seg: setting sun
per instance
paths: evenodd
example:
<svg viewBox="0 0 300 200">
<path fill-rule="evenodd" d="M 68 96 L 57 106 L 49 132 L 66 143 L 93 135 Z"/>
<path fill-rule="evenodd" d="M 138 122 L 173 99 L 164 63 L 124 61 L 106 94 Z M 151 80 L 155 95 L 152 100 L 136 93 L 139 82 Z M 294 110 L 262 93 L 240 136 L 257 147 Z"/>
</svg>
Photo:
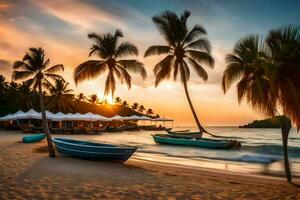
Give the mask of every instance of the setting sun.
<svg viewBox="0 0 300 200">
<path fill-rule="evenodd" d="M 113 105 L 115 103 L 113 98 L 111 97 L 113 96 L 108 95 L 110 96 L 103 96 L 102 101 L 107 103 L 108 104 Z"/>
</svg>

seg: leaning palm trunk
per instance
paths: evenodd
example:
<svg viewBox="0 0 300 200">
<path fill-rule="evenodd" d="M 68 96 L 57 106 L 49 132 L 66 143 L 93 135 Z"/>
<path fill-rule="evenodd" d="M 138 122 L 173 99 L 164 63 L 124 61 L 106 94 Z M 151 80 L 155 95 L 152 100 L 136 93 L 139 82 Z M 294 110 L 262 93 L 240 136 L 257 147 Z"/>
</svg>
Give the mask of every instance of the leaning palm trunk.
<svg viewBox="0 0 300 200">
<path fill-rule="evenodd" d="M 39 93 L 40 105 L 42 116 L 42 123 L 44 131 L 44 132 L 46 135 L 48 145 L 49 157 L 55 157 L 55 152 L 54 147 L 52 141 L 52 140 L 48 126 L 47 120 L 46 117 L 45 106 L 43 93 L 42 88 L 41 81 L 38 85 L 39 89 Z"/>
<path fill-rule="evenodd" d="M 203 132 L 208 133 L 200 123 L 196 113 L 195 111 L 191 100 L 189 94 L 186 81 L 183 81 L 184 89 L 188 102 L 194 118 L 198 128 L 201 133 Z"/>
<path fill-rule="evenodd" d="M 281 126 L 282 138 L 283 146 L 284 156 L 284 160 L 285 172 L 288 184 L 289 183 L 293 182 L 292 181 L 291 173 L 289 164 L 288 153 L 288 138 L 291 127 L 291 123 L 289 119 L 281 119 L 280 122 Z"/>
</svg>

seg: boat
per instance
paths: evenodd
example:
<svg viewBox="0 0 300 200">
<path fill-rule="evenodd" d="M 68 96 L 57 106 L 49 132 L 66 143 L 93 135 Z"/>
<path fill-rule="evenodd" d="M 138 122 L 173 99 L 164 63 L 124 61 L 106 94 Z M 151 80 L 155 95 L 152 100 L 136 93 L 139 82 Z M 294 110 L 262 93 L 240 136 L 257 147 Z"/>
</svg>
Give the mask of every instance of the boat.
<svg viewBox="0 0 300 200">
<path fill-rule="evenodd" d="M 219 149 L 229 149 L 237 147 L 240 147 L 240 142 L 239 142 L 235 140 L 221 140 L 202 138 L 198 138 L 182 137 L 184 136 L 178 137 L 167 134 L 154 134 L 153 137 L 155 142 L 157 143 L 174 145 L 189 146 L 204 148 Z"/>
<path fill-rule="evenodd" d="M 191 136 L 196 135 L 194 136 L 201 135 L 203 134 L 201 132 L 197 132 L 183 131 L 176 131 L 166 130 L 168 134 L 173 135 L 180 135 Z"/>
<path fill-rule="evenodd" d="M 119 146 L 108 144 L 78 140 L 69 139 L 61 138 L 54 138 L 52 139 L 56 147 L 57 151 L 63 154 L 79 158 L 97 160 L 104 160 L 111 161 L 124 162 L 130 158 L 137 149 L 136 147 Z"/>
<path fill-rule="evenodd" d="M 188 129 L 184 129 L 186 130 L 176 130 L 172 132 L 181 132 L 179 133 L 185 132 L 189 132 L 191 130 Z M 171 131 L 170 129 L 169 131 Z"/>
<path fill-rule="evenodd" d="M 46 134 L 45 136 L 45 134 L 33 134 L 35 135 L 24 136 L 23 139 L 23 143 L 31 143 L 40 141 L 44 139 L 45 139 Z"/>
</svg>

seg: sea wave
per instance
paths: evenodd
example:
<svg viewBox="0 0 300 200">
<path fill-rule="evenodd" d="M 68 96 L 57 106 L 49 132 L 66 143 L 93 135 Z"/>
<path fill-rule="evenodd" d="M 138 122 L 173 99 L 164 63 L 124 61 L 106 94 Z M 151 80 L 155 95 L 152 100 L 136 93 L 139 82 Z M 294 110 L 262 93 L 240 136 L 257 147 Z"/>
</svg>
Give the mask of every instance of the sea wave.
<svg viewBox="0 0 300 200">
<path fill-rule="evenodd" d="M 274 144 L 265 144 L 263 145 L 256 145 L 251 146 L 243 145 L 241 150 L 244 151 L 256 153 L 266 154 L 271 155 L 283 155 L 283 150 L 282 145 Z M 300 147 L 297 147 L 292 146 L 288 147 L 288 152 L 290 157 L 299 158 L 300 158 Z"/>
<path fill-rule="evenodd" d="M 282 158 L 277 156 L 259 155 L 255 155 L 247 154 L 241 155 L 234 157 L 219 156 L 215 156 L 211 155 L 212 156 L 196 155 L 189 155 L 191 156 L 186 155 L 184 156 L 171 154 L 157 151 L 141 150 L 140 149 L 139 153 L 145 153 L 149 155 L 153 154 L 157 154 L 169 157 L 177 158 L 181 158 L 195 160 L 207 159 L 211 160 L 228 161 L 239 162 L 256 163 L 267 164 L 275 162 L 281 160 Z"/>
</svg>

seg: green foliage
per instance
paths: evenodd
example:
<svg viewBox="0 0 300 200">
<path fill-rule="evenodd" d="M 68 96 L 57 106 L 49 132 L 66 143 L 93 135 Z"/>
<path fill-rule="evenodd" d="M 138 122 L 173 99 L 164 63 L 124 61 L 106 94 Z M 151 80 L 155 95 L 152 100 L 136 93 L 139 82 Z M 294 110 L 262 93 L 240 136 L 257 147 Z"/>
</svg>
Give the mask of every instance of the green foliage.
<svg viewBox="0 0 300 200">
<path fill-rule="evenodd" d="M 279 118 L 282 116 L 276 116 L 276 117 L 264 119 L 262 120 L 254 120 L 254 121 L 250 123 L 245 125 L 239 126 L 241 128 L 280 128 L 280 123 Z"/>
<path fill-rule="evenodd" d="M 49 87 L 49 91 L 50 95 L 46 99 L 47 104 L 47 108 L 56 112 L 63 112 L 74 105 L 74 94 L 72 94 L 73 90 L 72 89 L 68 89 L 69 83 L 62 79 L 58 80 L 55 80 L 55 83 Z"/>
<path fill-rule="evenodd" d="M 237 42 L 232 53 L 226 56 L 227 67 L 223 74 L 222 85 L 224 92 L 227 92 L 231 85 L 237 81 L 237 93 L 239 103 L 245 99 L 254 109 L 254 110 L 271 117 L 278 115 L 280 109 L 282 114 L 290 117 L 299 129 L 300 125 L 300 86 L 299 82 L 300 76 L 300 28 L 296 26 L 286 26 L 270 31 L 265 38 L 255 35 L 250 35 Z"/>
</svg>

